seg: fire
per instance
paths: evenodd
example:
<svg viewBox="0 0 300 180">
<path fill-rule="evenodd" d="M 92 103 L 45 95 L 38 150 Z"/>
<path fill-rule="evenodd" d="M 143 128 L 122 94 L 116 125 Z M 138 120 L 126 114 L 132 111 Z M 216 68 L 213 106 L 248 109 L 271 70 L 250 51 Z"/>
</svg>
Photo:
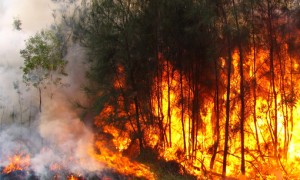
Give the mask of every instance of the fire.
<svg viewBox="0 0 300 180">
<path fill-rule="evenodd" d="M 300 129 L 300 123 L 296 121 L 300 113 L 300 108 L 298 99 L 300 87 L 296 80 L 299 79 L 299 65 L 296 59 L 289 56 L 288 51 L 288 47 L 285 45 L 276 59 L 274 67 L 275 80 L 272 83 L 269 68 L 269 51 L 262 49 L 257 51 L 254 65 L 254 59 L 253 50 L 246 55 L 243 66 L 244 70 L 246 95 L 245 94 L 246 108 L 245 123 L 244 127 L 245 137 L 245 150 L 246 176 L 253 178 L 291 178 L 296 177 L 300 170 L 300 153 L 297 151 L 300 147 L 300 138 L 296 134 Z M 216 115 L 214 98 L 214 93 L 206 94 L 197 115 L 201 122 L 193 129 L 192 118 L 193 114 L 189 104 L 194 102 L 183 103 L 181 98 L 192 100 L 196 96 L 195 91 L 191 89 L 188 77 L 172 67 L 171 63 L 166 60 L 162 62 L 162 68 L 161 80 L 156 79 L 154 84 L 162 83 L 153 87 L 153 91 L 157 91 L 161 90 L 161 102 L 155 95 L 153 98 L 154 107 L 153 111 L 154 115 L 163 121 L 164 137 L 160 138 L 157 134 L 158 130 L 148 128 L 146 138 L 153 147 L 161 141 L 165 143 L 160 151 L 160 156 L 167 160 L 175 160 L 183 165 L 188 171 L 201 177 L 208 173 L 220 176 L 222 172 L 222 162 L 223 156 L 224 138 L 220 139 L 218 144 L 213 168 L 209 170 L 213 153 L 212 149 L 216 139 L 216 132 L 214 131 L 216 123 Z M 231 75 L 231 89 L 230 94 L 231 98 L 230 117 L 230 135 L 228 156 L 227 163 L 227 176 L 231 176 L 235 177 L 240 176 L 241 147 L 240 143 L 241 141 L 239 133 L 240 129 L 240 104 L 239 99 L 240 93 L 239 54 L 236 49 L 232 55 L 232 65 L 234 70 Z M 225 116 L 225 107 L 226 91 L 221 89 L 219 94 L 220 110 L 220 129 L 218 129 L 220 136 L 224 136 Z M 220 75 L 222 86 L 226 86 L 226 67 L 225 58 L 220 57 L 220 66 L 221 70 Z M 193 135 L 197 138 L 193 140 Z"/>
<path fill-rule="evenodd" d="M 289 179 L 296 178 L 300 172 L 300 137 L 296 134 L 300 129 L 300 124 L 298 120 L 300 112 L 300 86 L 297 81 L 300 77 L 299 60 L 289 55 L 287 45 L 280 52 L 275 58 L 274 75 L 270 71 L 270 55 L 267 49 L 251 50 L 244 54 L 244 65 L 245 111 L 244 130 L 245 136 L 244 143 L 246 174 L 242 175 L 240 168 L 241 160 L 241 138 L 240 134 L 241 108 L 240 95 L 241 97 L 239 67 L 240 59 L 238 49 L 232 52 L 232 64 L 228 65 L 225 57 L 221 57 L 217 60 L 218 78 L 209 88 L 204 85 L 193 86 L 193 74 L 187 74 L 173 67 L 171 62 L 160 57 L 161 69 L 157 77 L 153 79 L 151 99 L 151 113 L 153 120 L 152 125 L 146 120 L 147 116 L 141 113 L 139 117 L 135 117 L 136 109 L 133 99 L 137 96 L 136 92 L 132 93 L 128 99 L 121 96 L 117 98 L 116 107 L 107 103 L 95 120 L 95 124 L 104 138 L 97 138 L 92 150 L 85 147 L 91 157 L 109 169 L 126 176 L 150 179 L 158 179 L 147 165 L 132 160 L 137 157 L 141 150 L 137 133 L 138 126 L 136 120 L 140 121 L 144 143 L 145 148 L 150 148 L 158 153 L 159 158 L 169 161 L 175 161 L 186 169 L 178 173 L 182 174 L 186 172 L 201 177 L 217 178 L 222 176 L 223 159 L 224 155 L 226 108 L 226 101 L 227 95 L 226 88 L 227 80 L 226 68 L 232 65 L 230 97 L 229 147 L 226 165 L 227 169 L 226 176 L 233 177 L 260 179 L 284 178 Z M 17 154 L 8 158 L 9 163 L 2 169 L 2 174 L 8 174 L 14 171 L 30 169 L 30 156 L 26 154 Z M 113 85 L 116 90 L 123 90 L 127 85 L 123 76 L 124 70 L 121 66 L 117 68 L 120 77 L 116 78 Z M 50 171 L 59 172 L 67 165 L 54 163 L 49 166 Z M 80 173 L 70 172 L 65 178 L 70 180 L 81 179 Z M 66 158 L 67 163 L 88 163 L 83 160 L 76 160 L 72 157 Z M 214 89 L 216 84 L 220 87 L 218 92 Z M 113 121 L 117 119 L 121 121 Z"/>
<path fill-rule="evenodd" d="M 72 174 L 68 176 L 67 179 L 70 180 L 80 180 L 80 178 Z"/>
<path fill-rule="evenodd" d="M 119 152 L 114 152 L 108 149 L 104 143 L 100 141 L 96 141 L 95 147 L 98 151 L 100 153 L 97 153 L 93 154 L 94 158 L 105 165 L 106 165 L 107 168 L 110 168 L 124 175 L 132 176 L 137 177 L 146 178 L 150 180 L 154 180 L 155 178 L 155 174 L 150 171 L 149 167 L 146 166 L 140 163 L 135 162 L 130 160 L 129 158 L 124 156 Z"/>
<path fill-rule="evenodd" d="M 9 162 L 9 163 L 2 171 L 2 173 L 7 174 L 8 174 L 14 171 L 23 170 L 27 170 L 29 168 L 30 164 L 30 156 L 27 154 L 17 154 L 8 158 Z"/>
<path fill-rule="evenodd" d="M 198 176 L 221 177 L 223 164 L 225 124 L 225 109 L 227 76 L 226 72 L 228 65 L 225 57 L 220 57 L 216 64 L 219 71 L 218 83 L 219 89 L 217 97 L 214 88 L 208 89 L 204 86 L 192 87 L 193 75 L 186 74 L 175 68 L 170 61 L 164 59 L 160 53 L 161 70 L 154 80 L 152 90 L 152 113 L 157 124 L 148 126 L 142 123 L 143 135 L 145 145 L 158 151 L 160 157 L 166 160 L 174 160 L 181 164 L 190 173 Z M 299 65 L 298 60 L 289 56 L 287 44 L 275 58 L 273 78 L 270 69 L 269 51 L 267 49 L 251 50 L 244 55 L 244 65 L 245 111 L 244 134 L 246 172 L 245 177 L 261 179 L 272 178 L 295 178 L 300 171 L 300 155 L 298 151 L 300 147 L 300 139 L 296 133 L 300 130 L 300 123 L 296 121 L 300 114 L 299 95 L 300 85 L 296 82 L 299 77 Z M 123 174 L 134 174 L 139 177 L 143 174 L 152 179 L 156 178 L 146 166 L 133 162 L 120 154 L 129 149 L 134 140 L 131 135 L 137 130 L 137 125 L 133 119 L 134 107 L 130 103 L 126 113 L 125 109 L 124 97 L 119 97 L 118 105 L 120 109 L 116 110 L 113 106 L 107 105 L 95 120 L 95 124 L 106 133 L 112 135 L 112 141 L 117 150 L 113 152 L 106 148 L 100 141 L 96 141 L 96 147 L 102 152 L 94 155 L 96 159 Z M 232 65 L 230 97 L 229 147 L 226 165 L 228 177 L 244 177 L 240 171 L 241 158 L 240 113 L 241 106 L 240 95 L 239 52 L 235 49 L 232 54 Z M 106 119 L 114 119 L 114 117 L 131 119 L 120 128 L 116 126 L 103 123 Z M 127 85 L 120 76 L 114 84 L 117 90 Z M 123 68 L 119 67 L 120 75 L 122 75 Z M 134 152 L 139 153 L 138 147 Z M 220 102 L 217 107 L 216 101 Z M 144 122 L 141 117 L 139 121 Z"/>
</svg>

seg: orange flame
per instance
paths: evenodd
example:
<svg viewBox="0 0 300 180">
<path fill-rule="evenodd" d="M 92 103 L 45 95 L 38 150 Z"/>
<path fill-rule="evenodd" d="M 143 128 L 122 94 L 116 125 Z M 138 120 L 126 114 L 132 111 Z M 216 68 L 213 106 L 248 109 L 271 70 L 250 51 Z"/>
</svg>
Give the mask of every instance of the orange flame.
<svg viewBox="0 0 300 180">
<path fill-rule="evenodd" d="M 9 159 L 9 164 L 3 169 L 2 173 L 8 174 L 9 173 L 14 172 L 12 171 L 24 170 L 28 169 L 30 165 L 30 157 L 27 153 L 26 155 L 16 154 L 11 157 L 7 158 Z"/>
<path fill-rule="evenodd" d="M 72 174 L 73 175 L 70 175 L 66 178 L 69 180 L 79 180 L 81 179 L 76 176 Z"/>
<path fill-rule="evenodd" d="M 119 152 L 114 152 L 108 149 L 103 143 L 104 142 L 97 141 L 95 145 L 95 146 L 99 153 L 94 153 L 93 156 L 96 159 L 100 162 L 106 165 L 106 167 L 111 168 L 124 175 L 139 177 L 146 178 L 150 180 L 155 180 L 155 174 L 150 171 L 149 167 L 146 166 L 140 163 L 135 162 L 130 160 L 129 158 L 125 157 Z"/>
</svg>

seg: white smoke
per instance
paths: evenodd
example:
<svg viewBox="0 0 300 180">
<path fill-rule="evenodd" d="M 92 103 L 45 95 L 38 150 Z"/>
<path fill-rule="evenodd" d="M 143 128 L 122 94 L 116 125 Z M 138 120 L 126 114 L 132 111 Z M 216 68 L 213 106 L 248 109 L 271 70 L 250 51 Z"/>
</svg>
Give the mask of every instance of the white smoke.
<svg viewBox="0 0 300 180">
<path fill-rule="evenodd" d="M 33 101 L 35 101 L 35 94 L 26 92 L 26 88 L 22 82 L 22 72 L 20 68 L 24 62 L 20 57 L 19 51 L 25 47 L 25 40 L 34 35 L 38 31 L 49 26 L 53 23 L 52 12 L 51 8 L 56 6 L 49 0 L 26 0 L 22 1 L 18 0 L 1 0 L 0 3 L 1 14 L 0 19 L 0 91 L 0 103 L 2 108 L 0 110 L 5 111 L 3 117 L 1 115 L 1 124 L 12 120 L 9 115 L 13 114 L 20 117 L 20 113 L 24 113 L 25 109 L 21 109 L 19 106 L 20 103 L 24 104 L 24 107 L 29 105 Z M 22 24 L 21 26 L 22 30 L 20 31 L 15 30 L 13 26 L 13 22 L 16 17 L 21 20 Z M 18 84 L 20 92 L 18 93 L 14 83 Z M 22 100 L 19 95 L 22 95 L 23 101 Z"/>
<path fill-rule="evenodd" d="M 36 89 L 26 87 L 22 80 L 22 72 L 20 68 L 23 64 L 23 60 L 20 56 L 19 51 L 25 47 L 24 41 L 37 32 L 43 29 L 49 28 L 54 21 L 52 14 L 57 5 L 50 0 L 0 0 L 0 108 L 0 166 L 6 166 L 8 162 L 7 157 L 18 151 L 24 151 L 31 155 L 31 167 L 36 173 L 42 177 L 47 175 L 49 167 L 52 163 L 58 163 L 65 169 L 74 172 L 84 173 L 88 172 L 101 170 L 101 166 L 90 157 L 88 150 L 93 149 L 93 134 L 84 124 L 80 119 L 77 112 L 73 108 L 71 102 L 76 100 L 85 103 L 84 95 L 81 91 L 81 87 L 85 80 L 84 75 L 85 67 L 82 63 L 84 56 L 84 50 L 77 43 L 68 48 L 68 53 L 66 57 L 68 63 L 66 69 L 68 76 L 62 81 L 70 86 L 62 88 L 57 87 L 53 87 L 43 90 L 43 104 L 41 113 L 38 112 L 38 93 Z M 13 28 L 13 22 L 16 17 L 22 21 L 22 31 L 18 31 Z M 49 90 L 53 95 L 50 99 L 49 95 Z"/>
</svg>

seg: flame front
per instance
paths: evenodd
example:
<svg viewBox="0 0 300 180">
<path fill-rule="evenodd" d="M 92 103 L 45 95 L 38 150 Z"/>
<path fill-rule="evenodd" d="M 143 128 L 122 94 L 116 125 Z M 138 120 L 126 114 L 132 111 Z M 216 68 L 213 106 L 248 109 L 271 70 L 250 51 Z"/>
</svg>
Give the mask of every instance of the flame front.
<svg viewBox="0 0 300 180">
<path fill-rule="evenodd" d="M 215 77 L 198 77 L 199 67 L 193 64 L 191 72 L 184 72 L 174 65 L 160 54 L 158 60 L 158 68 L 150 87 L 150 104 L 145 107 L 136 99 L 142 99 L 144 94 L 132 90 L 125 80 L 125 69 L 121 65 L 117 67 L 117 77 L 113 83 L 114 90 L 122 92 L 116 97 L 114 104 L 105 103 L 103 108 L 99 115 L 95 117 L 95 124 L 99 131 L 99 138 L 95 140 L 94 149 L 88 154 L 106 167 L 124 175 L 149 179 L 157 179 L 156 175 L 148 166 L 131 159 L 138 159 L 138 155 L 144 153 L 142 150 L 149 149 L 158 153 L 158 158 L 167 161 L 175 161 L 183 166 L 190 173 L 199 177 L 216 178 L 222 177 L 224 164 L 227 169 L 226 176 L 244 178 L 240 168 L 242 159 L 242 151 L 245 151 L 245 176 L 254 179 L 296 179 L 300 173 L 300 138 L 297 134 L 300 129 L 299 115 L 300 111 L 299 96 L 300 86 L 297 82 L 300 77 L 300 67 L 297 57 L 292 57 L 286 44 L 281 46 L 280 50 L 270 63 L 270 49 L 252 49 L 244 53 L 244 61 L 242 65 L 244 72 L 244 102 L 245 100 L 243 127 L 244 141 L 241 137 L 241 95 L 240 55 L 238 50 L 234 50 L 230 57 L 219 57 L 215 64 Z M 30 155 L 15 155 L 9 158 L 9 162 L 2 172 L 7 174 L 14 171 L 28 169 L 30 165 Z M 226 115 L 227 81 L 227 70 L 229 66 L 233 68 L 230 77 L 230 90 L 229 125 L 227 159 L 224 163 Z M 63 167 L 59 164 L 52 164 L 49 168 L 53 171 L 58 171 Z M 70 174 L 67 179 L 80 179 L 78 175 Z M 242 149 L 241 141 L 246 145 Z M 75 162 L 71 158 L 68 162 L 81 163 Z M 228 64 L 227 58 L 233 60 Z M 145 110 L 150 107 L 150 112 Z M 184 174 L 180 170 L 178 174 Z"/>
<path fill-rule="evenodd" d="M 8 158 L 9 162 L 7 166 L 2 170 L 2 173 L 7 174 L 8 174 L 14 171 L 23 170 L 28 170 L 28 169 L 30 165 L 30 156 L 27 154 L 23 155 L 19 154 L 17 154 Z"/>
<path fill-rule="evenodd" d="M 225 115 L 226 102 L 227 66 L 226 57 L 221 57 L 217 60 L 218 78 L 214 85 L 218 84 L 218 93 L 215 88 L 199 87 L 193 87 L 193 74 L 186 74 L 173 67 L 170 61 L 160 58 L 161 68 L 159 73 L 154 81 L 152 89 L 152 112 L 156 120 L 157 126 L 142 126 L 144 132 L 143 136 L 146 145 L 159 151 L 160 157 L 166 160 L 174 160 L 181 164 L 191 173 L 201 177 L 221 177 L 224 153 Z M 269 49 L 251 50 L 245 54 L 243 67 L 244 69 L 245 109 L 244 132 L 245 136 L 244 143 L 246 170 L 246 176 L 254 179 L 291 178 L 297 177 L 300 172 L 300 155 L 297 151 L 300 147 L 300 139 L 296 134 L 300 129 L 298 118 L 300 113 L 299 96 L 300 87 L 298 82 L 300 71 L 298 61 L 289 54 L 287 45 L 284 45 L 274 60 L 274 76 L 272 77 L 270 70 L 270 56 Z M 239 54 L 238 50 L 234 50 L 232 54 L 232 65 L 230 97 L 229 142 L 228 156 L 226 164 L 227 170 L 226 176 L 242 177 L 240 167 L 241 163 L 240 110 L 241 110 L 240 93 Z M 106 126 L 104 131 L 113 135 L 113 141 L 118 150 L 123 153 L 131 144 L 130 132 L 137 130 L 136 124 L 127 124 L 126 124 L 127 131 L 116 130 L 113 126 Z M 96 120 L 96 124 L 100 122 L 99 117 L 105 118 L 108 114 L 116 113 L 112 107 L 108 106 Z M 117 116 L 125 117 L 127 113 L 120 111 Z M 121 86 L 127 86 L 123 81 Z M 110 153 L 109 157 L 116 156 Z M 100 161 L 108 161 L 104 159 Z"/>
<path fill-rule="evenodd" d="M 299 148 L 300 140 L 295 133 L 300 128 L 300 124 L 297 119 L 300 112 L 300 108 L 298 100 L 299 94 L 299 87 L 297 80 L 299 77 L 299 70 L 297 60 L 289 56 L 287 45 L 281 52 L 274 66 L 275 79 L 272 83 L 269 68 L 269 55 L 267 50 L 259 50 L 254 58 L 253 50 L 247 54 L 243 67 L 246 71 L 244 76 L 246 93 L 245 97 L 246 105 L 246 110 L 244 130 L 245 134 L 245 148 L 246 176 L 253 178 L 296 178 L 300 171 L 299 154 L 297 151 Z M 225 128 L 225 108 L 226 90 L 219 89 L 219 110 L 220 124 L 216 132 L 216 96 L 215 92 L 203 92 L 200 111 L 197 114 L 199 121 L 194 124 L 194 114 L 193 110 L 188 111 L 189 107 L 193 108 L 195 93 L 190 85 L 189 79 L 185 75 L 181 75 L 179 71 L 172 71 L 169 63 L 169 69 L 163 69 L 161 85 L 162 91 L 162 101 L 159 102 L 154 98 L 156 104 L 154 111 L 157 116 L 162 118 L 163 124 L 165 128 L 164 150 L 161 152 L 161 156 L 169 160 L 176 160 L 186 167 L 195 175 L 204 176 L 208 173 L 221 177 L 223 154 Z M 239 54 L 236 49 L 232 55 L 232 61 L 233 71 L 231 75 L 231 89 L 230 93 L 231 99 L 229 131 L 229 146 L 227 164 L 227 175 L 235 177 L 240 176 L 241 152 L 241 141 L 239 133 L 240 129 L 240 110 L 241 108 L 239 100 L 240 93 Z M 221 68 L 219 86 L 224 88 L 226 84 L 226 68 L 225 58 L 220 57 L 219 63 Z M 222 136 L 219 140 L 217 147 L 215 146 L 217 133 Z M 181 98 L 192 100 L 187 103 L 180 104 Z M 214 155 L 213 148 L 219 149 L 216 152 L 214 161 L 211 160 Z M 274 92 L 271 84 L 274 83 Z M 170 62 L 164 61 L 165 64 Z"/>
<path fill-rule="evenodd" d="M 120 152 L 114 152 L 108 149 L 105 144 L 104 145 L 101 141 L 97 141 L 95 145 L 95 147 L 100 152 L 93 155 L 95 159 L 96 159 L 100 162 L 106 165 L 107 168 L 111 168 L 116 171 L 124 175 L 132 176 L 137 177 L 146 178 L 150 180 L 154 180 L 156 178 L 155 177 L 154 173 L 150 171 L 149 167 L 146 166 L 140 163 L 131 161 L 128 157 L 124 157 Z"/>
</svg>

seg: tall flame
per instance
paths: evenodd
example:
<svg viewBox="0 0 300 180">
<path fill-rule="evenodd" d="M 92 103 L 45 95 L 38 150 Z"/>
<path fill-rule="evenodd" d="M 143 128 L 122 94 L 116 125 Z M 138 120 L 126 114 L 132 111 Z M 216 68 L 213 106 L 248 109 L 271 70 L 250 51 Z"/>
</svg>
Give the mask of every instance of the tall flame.
<svg viewBox="0 0 300 180">
<path fill-rule="evenodd" d="M 274 66 L 275 79 L 274 84 L 275 86 L 276 98 L 271 90 L 272 83 L 269 68 L 269 54 L 268 50 L 258 50 L 254 58 L 254 49 L 247 54 L 243 65 L 245 82 L 244 88 L 246 92 L 245 99 L 246 103 L 245 126 L 245 149 L 246 175 L 249 177 L 259 178 L 282 177 L 295 177 L 300 171 L 300 163 L 299 159 L 300 155 L 297 151 L 300 145 L 300 138 L 294 134 L 300 129 L 300 124 L 296 121 L 300 112 L 300 108 L 298 100 L 299 95 L 298 92 L 300 87 L 297 82 L 299 74 L 299 65 L 296 59 L 292 58 L 288 53 L 288 47 L 284 46 Z M 182 109 L 181 105 L 182 101 L 180 97 L 188 99 L 193 99 L 195 95 L 190 86 L 188 78 L 172 67 L 170 62 L 166 60 L 164 62 L 161 82 L 162 96 L 161 104 L 154 98 L 155 105 L 154 114 L 163 120 L 166 135 L 165 140 L 168 143 L 160 155 L 168 160 L 176 160 L 184 165 L 193 173 L 200 176 L 212 171 L 217 175 L 222 173 L 222 166 L 224 139 L 220 139 L 213 169 L 209 169 L 212 157 L 212 148 L 214 145 L 216 136 L 214 131 L 216 114 L 215 110 L 214 91 L 210 97 L 207 93 L 205 98 L 201 103 L 201 108 L 198 113 L 202 123 L 197 125 L 197 148 L 191 148 L 192 144 L 191 114 L 186 106 Z M 239 54 L 236 49 L 232 55 L 232 61 L 233 71 L 231 75 L 231 88 L 230 127 L 229 156 L 227 162 L 227 176 L 236 176 L 240 174 L 241 152 L 240 137 L 239 133 L 240 129 L 240 104 L 239 99 L 240 93 Z M 226 91 L 220 89 L 220 127 L 218 130 L 220 135 L 224 137 L 225 115 L 225 107 Z M 226 66 L 225 58 L 220 57 L 219 63 L 221 68 L 220 77 L 221 81 L 219 83 L 225 86 L 226 82 Z M 275 137 L 275 125 L 278 130 Z M 276 136 L 278 144 L 274 144 Z M 274 118 L 277 118 L 277 124 L 275 124 Z M 189 101 L 183 105 L 188 106 Z M 161 113 L 160 111 L 158 106 L 162 107 Z M 188 148 L 183 152 L 184 147 Z M 278 154 L 273 154 L 278 150 Z M 193 153 L 191 150 L 197 150 Z"/>
</svg>

